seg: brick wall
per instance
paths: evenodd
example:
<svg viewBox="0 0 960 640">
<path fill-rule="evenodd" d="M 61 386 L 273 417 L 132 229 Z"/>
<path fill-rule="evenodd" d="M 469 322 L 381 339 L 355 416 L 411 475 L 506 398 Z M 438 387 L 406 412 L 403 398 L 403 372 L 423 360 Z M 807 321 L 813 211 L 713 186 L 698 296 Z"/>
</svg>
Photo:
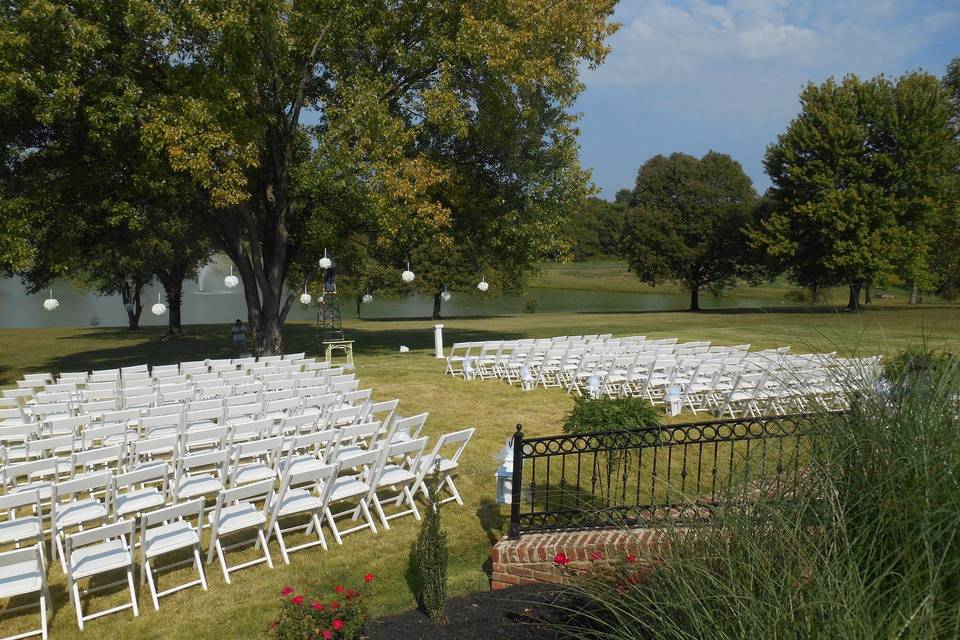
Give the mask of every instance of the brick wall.
<svg viewBox="0 0 960 640">
<path fill-rule="evenodd" d="M 590 557 L 594 552 L 601 552 L 605 560 L 635 554 L 642 560 L 655 559 L 666 544 L 668 538 L 662 529 L 640 529 L 630 531 L 620 530 L 608 530 L 527 534 L 516 540 L 503 539 L 495 545 L 492 551 L 492 589 L 498 589 L 513 585 L 541 582 L 552 583 L 564 583 L 568 578 L 563 570 L 553 562 L 557 553 L 564 553 L 570 560 L 568 567 L 574 569 L 585 568 L 592 564 Z"/>
</svg>

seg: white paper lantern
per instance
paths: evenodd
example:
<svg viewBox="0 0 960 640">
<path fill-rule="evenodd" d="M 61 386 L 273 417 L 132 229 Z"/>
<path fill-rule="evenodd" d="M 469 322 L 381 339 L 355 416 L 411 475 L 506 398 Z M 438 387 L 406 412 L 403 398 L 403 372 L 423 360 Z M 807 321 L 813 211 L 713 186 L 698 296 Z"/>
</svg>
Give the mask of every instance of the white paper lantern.
<svg viewBox="0 0 960 640">
<path fill-rule="evenodd" d="M 407 263 L 407 269 L 402 272 L 401 276 L 402 282 L 409 284 L 413 282 L 415 278 L 415 274 L 409 269 L 409 263 Z"/>
<path fill-rule="evenodd" d="M 48 311 L 53 311 L 59 307 L 59 301 L 53 297 L 52 288 L 49 293 L 49 298 L 43 301 L 43 305 L 44 309 Z"/>
<path fill-rule="evenodd" d="M 327 252 L 325 248 L 324 253 L 324 257 L 319 260 L 319 267 L 325 270 L 328 269 L 333 265 L 331 259 L 327 257 Z"/>
<path fill-rule="evenodd" d="M 477 288 L 482 292 L 486 292 L 489 288 L 489 283 L 486 282 L 483 278 L 479 284 L 478 282 Z"/>
<path fill-rule="evenodd" d="M 90 325 L 95 327 L 100 325 L 101 323 L 101 319 L 97 316 L 96 315 L 90 318 Z"/>
<path fill-rule="evenodd" d="M 452 297 L 450 292 L 446 290 L 444 290 L 441 294 L 441 298 L 443 302 L 448 302 L 451 298 Z"/>
<path fill-rule="evenodd" d="M 234 288 L 238 286 L 239 282 L 239 278 L 233 275 L 232 266 L 231 264 L 230 270 L 230 274 L 224 278 L 224 285 L 228 288 Z"/>
<path fill-rule="evenodd" d="M 410 350 L 407 346 L 401 345 L 399 349 L 399 352 L 402 353 L 408 353 Z"/>
<path fill-rule="evenodd" d="M 134 313 L 135 307 L 133 303 L 125 303 L 124 306 L 125 310 L 130 313 Z"/>
<path fill-rule="evenodd" d="M 306 286 L 305 286 L 303 294 L 299 298 L 300 302 L 304 305 L 308 305 L 311 303 L 312 299 L 311 295 L 308 292 Z"/>
<path fill-rule="evenodd" d="M 364 304 L 370 303 L 373 301 L 373 297 L 368 291 L 362 298 L 362 303 L 366 303 Z"/>
<path fill-rule="evenodd" d="M 163 315 L 167 310 L 166 305 L 162 303 L 161 298 L 161 294 L 158 293 L 158 302 L 151 307 L 151 311 L 154 315 L 159 316 Z"/>
</svg>

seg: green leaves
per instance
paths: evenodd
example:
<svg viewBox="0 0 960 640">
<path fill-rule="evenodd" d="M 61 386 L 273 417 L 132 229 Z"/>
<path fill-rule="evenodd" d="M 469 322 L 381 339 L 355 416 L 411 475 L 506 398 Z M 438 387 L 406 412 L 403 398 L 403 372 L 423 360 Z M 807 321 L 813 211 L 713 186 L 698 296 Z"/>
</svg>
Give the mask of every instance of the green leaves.
<svg viewBox="0 0 960 640">
<path fill-rule="evenodd" d="M 748 275 L 751 270 L 749 250 L 742 231 L 748 223 L 756 204 L 756 193 L 741 166 L 727 155 L 711 152 L 699 159 L 678 152 L 668 157 L 658 155 L 647 161 L 640 169 L 625 220 L 621 249 L 631 268 L 642 281 L 654 286 L 666 280 L 680 282 L 692 292 L 691 308 L 697 309 L 697 292 L 703 288 L 721 289 L 739 275 Z"/>
<path fill-rule="evenodd" d="M 944 209 L 944 186 L 954 166 L 955 146 L 948 123 L 952 113 L 947 93 L 935 77 L 922 73 L 912 73 L 892 81 L 882 76 L 864 82 L 850 75 L 838 83 L 831 79 L 820 85 L 808 85 L 801 95 L 802 111 L 766 153 L 765 167 L 774 184 L 770 194 L 770 207 L 752 236 L 753 244 L 789 269 L 802 286 L 827 286 L 845 283 L 859 285 L 880 284 L 897 275 L 920 285 L 929 284 L 933 247 Z"/>
</svg>

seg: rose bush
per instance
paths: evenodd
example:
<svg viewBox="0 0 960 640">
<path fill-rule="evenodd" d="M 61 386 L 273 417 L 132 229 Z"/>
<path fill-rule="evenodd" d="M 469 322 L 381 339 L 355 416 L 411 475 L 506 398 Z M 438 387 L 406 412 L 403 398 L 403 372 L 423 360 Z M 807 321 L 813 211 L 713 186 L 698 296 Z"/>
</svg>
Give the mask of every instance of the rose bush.
<svg viewBox="0 0 960 640">
<path fill-rule="evenodd" d="M 335 585 L 331 591 L 319 591 L 315 594 L 298 594 L 293 587 L 287 586 L 280 590 L 281 607 L 278 617 L 269 626 L 268 630 L 271 636 L 280 640 L 355 640 L 361 637 L 362 629 L 368 618 L 368 610 L 366 604 L 366 590 L 374 580 L 373 573 L 367 573 L 363 578 L 363 583 L 358 589 L 348 588 L 341 584 Z"/>
</svg>

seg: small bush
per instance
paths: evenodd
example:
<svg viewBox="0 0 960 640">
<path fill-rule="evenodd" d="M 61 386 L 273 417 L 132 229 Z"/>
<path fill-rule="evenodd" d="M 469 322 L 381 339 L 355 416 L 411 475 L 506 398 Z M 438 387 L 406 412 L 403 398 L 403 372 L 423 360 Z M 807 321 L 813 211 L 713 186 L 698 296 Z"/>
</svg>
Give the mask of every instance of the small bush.
<svg viewBox="0 0 960 640">
<path fill-rule="evenodd" d="M 563 431 L 568 434 L 586 433 L 658 426 L 660 422 L 660 414 L 648 401 L 637 398 L 623 398 L 613 399 L 603 398 L 591 400 L 584 398 L 578 398 L 571 412 L 566 418 L 563 425 Z"/>
<path fill-rule="evenodd" d="M 439 461 L 438 460 L 433 479 L 429 487 L 429 501 L 426 514 L 416 541 L 416 552 L 422 584 L 422 590 L 419 598 L 421 606 L 434 621 L 441 623 L 446 621 L 444 611 L 446 599 L 448 550 L 447 545 L 447 535 L 442 527 L 438 494 L 440 487 Z"/>
<path fill-rule="evenodd" d="M 536 298 L 530 296 L 526 298 L 524 305 L 524 313 L 532 314 L 536 313 L 538 306 L 538 302 Z"/>
<path fill-rule="evenodd" d="M 364 585 L 357 589 L 349 588 L 339 585 L 333 587 L 332 592 L 323 594 L 319 592 L 313 596 L 299 594 L 291 587 L 284 587 L 281 591 L 281 609 L 277 619 L 269 625 L 269 635 L 280 640 L 356 640 L 363 637 L 362 630 L 368 618 L 368 611 L 365 600 L 367 586 L 375 580 L 373 574 L 367 573 L 364 577 Z"/>
</svg>

